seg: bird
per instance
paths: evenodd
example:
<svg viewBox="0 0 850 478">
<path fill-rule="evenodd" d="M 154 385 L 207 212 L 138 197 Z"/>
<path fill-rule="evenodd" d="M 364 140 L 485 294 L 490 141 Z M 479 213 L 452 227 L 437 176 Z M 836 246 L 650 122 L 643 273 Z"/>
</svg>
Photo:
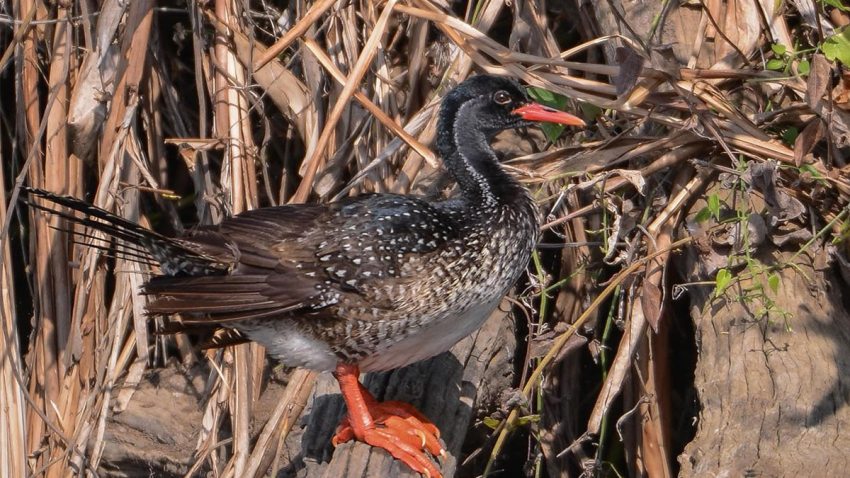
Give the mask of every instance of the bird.
<svg viewBox="0 0 850 478">
<path fill-rule="evenodd" d="M 200 226 L 177 237 L 167 237 L 72 197 L 29 187 L 30 204 L 101 232 L 125 245 L 124 252 L 139 260 L 159 263 L 159 271 L 144 282 L 148 315 L 166 318 L 182 327 L 223 328 L 264 346 L 269 354 L 285 364 L 334 374 L 348 410 L 333 438 L 334 446 L 353 439 L 383 449 L 421 475 L 436 478 L 442 475 L 432 459 L 444 454 L 437 427 L 411 405 L 401 402 L 378 402 L 359 381 L 360 373 L 399 368 L 440 354 L 481 326 L 526 269 L 539 229 L 538 209 L 528 190 L 505 170 L 490 143 L 498 132 L 545 122 L 581 127 L 586 123 L 574 115 L 535 103 L 517 81 L 505 77 L 479 75 L 470 77 L 445 94 L 438 115 L 435 147 L 457 189 L 448 199 L 432 200 L 414 196 L 382 193 L 357 195 L 326 204 L 294 204 L 254 209 L 226 218 L 215 226 Z"/>
</svg>

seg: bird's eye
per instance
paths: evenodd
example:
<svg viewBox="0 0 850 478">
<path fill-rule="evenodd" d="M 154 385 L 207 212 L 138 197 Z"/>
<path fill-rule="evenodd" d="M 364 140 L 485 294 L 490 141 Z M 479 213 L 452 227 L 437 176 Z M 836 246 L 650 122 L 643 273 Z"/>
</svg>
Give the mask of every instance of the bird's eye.
<svg viewBox="0 0 850 478">
<path fill-rule="evenodd" d="M 512 100 L 510 95 L 506 91 L 500 90 L 495 93 L 493 97 L 496 103 L 501 105 L 505 105 L 510 104 Z"/>
</svg>

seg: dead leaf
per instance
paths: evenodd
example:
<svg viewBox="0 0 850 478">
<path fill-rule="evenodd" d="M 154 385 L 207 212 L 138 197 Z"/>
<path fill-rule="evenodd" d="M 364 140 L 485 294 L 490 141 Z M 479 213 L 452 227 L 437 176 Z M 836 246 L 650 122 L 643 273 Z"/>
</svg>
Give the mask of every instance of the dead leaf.
<svg viewBox="0 0 850 478">
<path fill-rule="evenodd" d="M 803 227 L 795 227 L 792 231 L 785 234 L 774 232 L 771 236 L 771 242 L 780 247 L 787 244 L 802 244 L 808 242 L 813 236 L 810 230 Z"/>
<path fill-rule="evenodd" d="M 841 76 L 841 80 L 833 91 L 834 104 L 836 107 L 846 111 L 850 111 L 850 71 L 842 71 Z"/>
<path fill-rule="evenodd" d="M 748 229 L 748 243 L 754 250 L 763 244 L 768 234 L 768 228 L 764 218 L 760 214 L 752 213 L 748 217 L 747 225 Z"/>
<path fill-rule="evenodd" d="M 831 67 L 827 59 L 821 54 L 816 54 L 812 57 L 810 73 L 807 80 L 806 97 L 807 103 L 812 110 L 816 110 L 823 99 L 831 82 Z"/>
<path fill-rule="evenodd" d="M 163 140 L 166 143 L 178 146 L 178 152 L 189 170 L 194 171 L 196 163 L 196 153 L 200 151 L 220 151 L 224 149 L 226 142 L 220 139 L 200 138 L 171 138 Z"/>
<path fill-rule="evenodd" d="M 741 222 L 735 222 L 730 224 L 723 232 L 719 232 L 712 236 L 712 242 L 718 246 L 731 246 L 736 253 L 740 253 L 744 252 L 744 246 L 748 247 L 749 252 L 754 252 L 764 243 L 768 233 L 768 227 L 764 217 L 756 213 L 752 213 L 748 216 L 746 226 L 747 230 L 746 245 L 744 241 L 745 238 L 743 234 Z"/>
<path fill-rule="evenodd" d="M 665 73 L 672 79 L 680 80 L 681 66 L 676 56 L 672 45 L 667 44 L 653 46 L 650 52 L 651 63 L 654 68 Z"/>
<path fill-rule="evenodd" d="M 634 186 L 637 191 L 643 196 L 646 196 L 646 182 L 643 176 L 639 170 L 614 169 L 610 172 L 619 175 L 625 179 Z"/>
<path fill-rule="evenodd" d="M 114 83 L 120 51 L 116 46 L 110 46 L 102 51 L 94 51 L 87 54 L 81 67 L 81 72 L 73 90 L 69 106 L 68 123 L 70 135 L 70 144 L 72 152 L 82 159 L 88 160 L 97 148 L 96 137 L 100 132 L 106 117 L 106 106 L 112 95 L 115 87 Z"/>
<path fill-rule="evenodd" d="M 850 24 L 850 15 L 843 11 L 837 8 L 834 8 L 829 11 L 829 16 L 831 21 L 839 28 L 843 27 Z"/>
<path fill-rule="evenodd" d="M 611 229 L 606 246 L 607 251 L 603 261 L 607 264 L 612 265 L 618 263 L 622 260 L 622 257 L 611 260 L 618 249 L 616 246 L 621 236 L 622 232 L 621 228 L 623 215 L 620 212 L 618 207 L 611 202 L 606 202 L 607 208 L 614 217 L 611 222 Z"/>
<path fill-rule="evenodd" d="M 619 72 L 613 79 L 616 89 L 617 95 L 620 96 L 629 91 L 636 85 L 638 79 L 643 71 L 644 58 L 632 49 L 626 46 L 617 48 L 615 58 L 620 67 Z"/>
<path fill-rule="evenodd" d="M 804 128 L 795 140 L 794 148 L 795 166 L 799 166 L 804 163 L 804 159 L 824 137 L 824 129 L 823 124 L 820 118 L 814 117 Z"/>
<path fill-rule="evenodd" d="M 553 328 L 541 333 L 535 334 L 531 341 L 529 352 L 529 359 L 538 359 L 544 357 L 549 351 L 558 337 L 569 330 L 570 326 L 564 322 L 558 322 Z M 566 344 L 561 349 L 555 359 L 556 362 L 562 360 L 566 355 L 587 343 L 588 339 L 582 335 L 574 334 L 568 339 Z"/>
<path fill-rule="evenodd" d="M 777 187 L 776 183 L 777 179 L 776 172 L 778 166 L 775 161 L 766 161 L 762 162 L 751 162 L 742 178 L 750 187 L 762 192 L 770 214 L 782 221 L 788 221 L 796 219 L 806 212 L 805 206 L 798 200 Z"/>
<path fill-rule="evenodd" d="M 657 285 L 648 280 L 645 280 L 642 289 L 641 304 L 644 315 L 653 331 L 657 333 L 661 317 L 663 294 Z M 662 268 L 663 265 L 656 265 Z"/>
<path fill-rule="evenodd" d="M 710 2 L 717 6 L 715 11 L 723 9 L 722 15 L 714 15 L 723 31 L 723 35 L 718 35 L 715 41 L 715 50 L 716 60 L 711 69 L 736 68 L 742 65 L 746 60 L 758 47 L 759 39 L 762 34 L 762 23 L 756 2 L 748 0 L 729 0 L 725 2 Z"/>
<path fill-rule="evenodd" d="M 831 35 L 834 30 L 830 24 L 825 20 L 819 12 L 818 2 L 813 2 L 810 0 L 790 0 L 790 2 L 800 14 L 805 26 L 815 31 L 819 31 L 819 24 L 825 35 Z"/>
</svg>

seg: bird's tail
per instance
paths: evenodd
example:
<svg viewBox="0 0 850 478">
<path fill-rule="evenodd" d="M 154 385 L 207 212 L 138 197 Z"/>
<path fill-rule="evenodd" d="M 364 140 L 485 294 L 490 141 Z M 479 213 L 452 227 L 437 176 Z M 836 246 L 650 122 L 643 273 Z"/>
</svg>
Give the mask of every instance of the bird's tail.
<svg viewBox="0 0 850 478">
<path fill-rule="evenodd" d="M 193 247 L 189 243 L 164 236 L 74 197 L 59 195 L 42 189 L 23 187 L 30 197 L 26 202 L 30 206 L 103 233 L 109 237 L 121 241 L 121 247 L 116 252 L 124 258 L 143 263 L 157 262 L 165 275 L 200 274 L 221 272 L 221 263 Z M 82 214 L 81 216 L 49 207 L 42 203 L 34 201 L 34 196 L 56 205 L 62 206 Z M 83 232 L 73 232 L 77 236 L 86 239 L 93 239 L 93 235 Z M 88 241 L 87 246 L 103 248 L 105 247 Z"/>
</svg>

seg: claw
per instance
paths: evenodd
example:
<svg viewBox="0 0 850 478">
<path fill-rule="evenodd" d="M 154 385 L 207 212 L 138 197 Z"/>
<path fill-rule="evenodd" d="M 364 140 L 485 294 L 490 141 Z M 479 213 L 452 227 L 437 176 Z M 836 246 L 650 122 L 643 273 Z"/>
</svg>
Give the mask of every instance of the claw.
<svg viewBox="0 0 850 478">
<path fill-rule="evenodd" d="M 421 442 L 420 447 L 424 449 L 426 445 L 427 440 L 424 432 L 418 429 L 416 429 L 412 431 L 420 438 Z"/>
<path fill-rule="evenodd" d="M 360 384 L 358 379 L 359 371 L 356 366 L 343 364 L 337 367 L 335 375 L 339 382 L 349 413 L 340 424 L 332 441 L 335 446 L 353 439 L 383 449 L 415 471 L 429 478 L 442 478 L 441 472 L 428 455 L 445 457 L 446 453 L 439 439 L 439 430 L 424 415 L 407 403 L 392 401 L 380 403 Z"/>
</svg>

